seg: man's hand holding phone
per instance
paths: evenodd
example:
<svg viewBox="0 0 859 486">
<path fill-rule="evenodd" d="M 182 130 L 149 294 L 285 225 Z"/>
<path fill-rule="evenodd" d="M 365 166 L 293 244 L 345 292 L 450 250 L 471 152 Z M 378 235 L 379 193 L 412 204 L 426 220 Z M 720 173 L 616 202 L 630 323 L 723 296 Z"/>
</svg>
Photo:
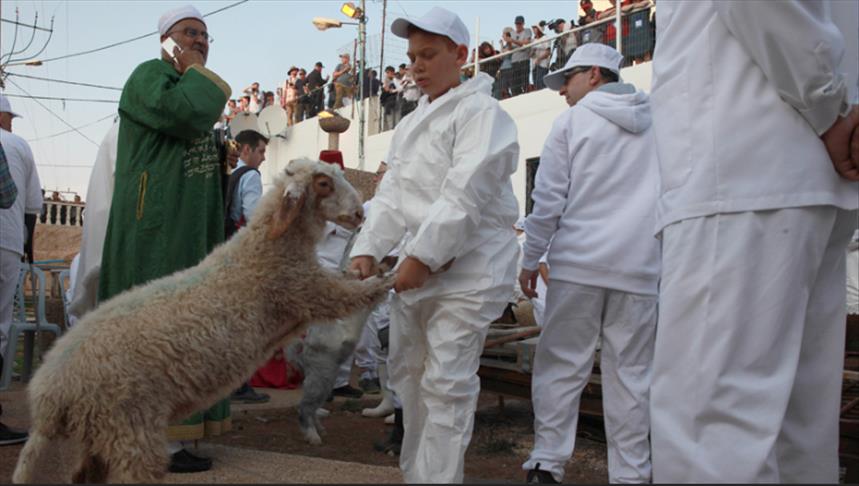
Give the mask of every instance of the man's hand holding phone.
<svg viewBox="0 0 859 486">
<path fill-rule="evenodd" d="M 193 49 L 181 49 L 178 45 L 172 38 L 168 37 L 162 42 L 162 48 L 173 61 L 175 69 L 182 75 L 192 64 L 198 64 L 204 67 L 205 61 L 202 53 Z"/>
</svg>

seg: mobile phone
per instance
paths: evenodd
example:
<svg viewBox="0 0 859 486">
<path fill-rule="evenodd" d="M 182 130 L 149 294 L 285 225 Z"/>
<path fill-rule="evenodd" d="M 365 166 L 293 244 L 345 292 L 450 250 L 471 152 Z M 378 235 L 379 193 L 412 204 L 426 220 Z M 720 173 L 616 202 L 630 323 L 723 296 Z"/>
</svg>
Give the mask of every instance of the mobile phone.
<svg viewBox="0 0 859 486">
<path fill-rule="evenodd" d="M 178 48 L 179 52 L 183 51 L 182 50 L 171 37 L 167 37 L 161 44 L 163 50 L 167 53 L 170 58 L 175 60 L 174 48 Z"/>
</svg>

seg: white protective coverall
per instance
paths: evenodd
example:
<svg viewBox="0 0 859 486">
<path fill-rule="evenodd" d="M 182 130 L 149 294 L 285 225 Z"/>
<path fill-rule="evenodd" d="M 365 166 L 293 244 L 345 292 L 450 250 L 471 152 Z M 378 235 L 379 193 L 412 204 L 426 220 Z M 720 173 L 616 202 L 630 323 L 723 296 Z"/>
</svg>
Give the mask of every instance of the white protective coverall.
<svg viewBox="0 0 859 486">
<path fill-rule="evenodd" d="M 99 284 L 100 267 L 113 194 L 119 124 L 118 116 L 101 142 L 88 184 L 79 262 L 72 283 L 72 301 L 70 302 L 69 313 L 79 319 L 85 314 L 96 307 Z"/>
<path fill-rule="evenodd" d="M 401 251 L 401 260 L 411 255 L 427 265 L 433 273 L 422 288 L 396 294 L 391 303 L 389 371 L 391 386 L 403 403 L 405 434 L 399 462 L 407 482 L 462 482 L 465 451 L 470 441 L 479 389 L 478 364 L 488 327 L 501 314 L 512 296 L 519 248 L 512 227 L 519 213 L 510 178 L 517 166 L 519 148 L 515 123 L 491 96 L 492 78 L 482 72 L 429 103 L 427 96 L 422 96 L 416 109 L 396 126 L 387 160 L 389 168 L 371 204 L 370 214 L 350 255 L 372 255 L 378 262 L 409 232 Z M 453 259 L 452 265 L 445 271 L 441 268 Z"/>
<path fill-rule="evenodd" d="M 349 242 L 353 235 L 353 231 L 331 222 L 326 222 L 323 232 L 323 236 L 317 245 L 317 258 L 319 263 L 322 267 L 335 272 L 343 270 L 344 256 Z M 352 363 L 353 361 L 351 357 L 341 364 L 334 384 L 334 388 L 339 388 L 349 385 L 351 377 Z"/>
<path fill-rule="evenodd" d="M 742 1 L 703 0 L 694 2 L 660 1 L 656 51 L 653 66 L 653 110 L 661 177 L 658 219 L 663 241 L 663 263 L 651 398 L 653 480 L 657 482 L 838 482 L 838 430 L 845 332 L 845 249 L 855 225 L 859 186 L 838 176 L 819 137 L 856 100 L 859 15 L 858 2 Z"/>
<path fill-rule="evenodd" d="M 547 248 L 550 273 L 543 330 L 536 350 L 532 384 L 532 400 L 535 418 L 535 446 L 523 468 L 549 471 L 557 481 L 563 480 L 564 466 L 573 454 L 580 396 L 591 374 L 598 338 L 602 337 L 600 362 L 610 482 L 650 482 L 650 461 L 648 401 L 656 321 L 657 287 L 659 272 L 659 242 L 653 235 L 658 187 L 658 171 L 648 95 L 628 84 L 608 83 L 589 93 L 556 119 L 542 151 L 533 194 L 534 208 L 525 223 L 527 237 L 522 268 L 534 271 Z"/>
</svg>

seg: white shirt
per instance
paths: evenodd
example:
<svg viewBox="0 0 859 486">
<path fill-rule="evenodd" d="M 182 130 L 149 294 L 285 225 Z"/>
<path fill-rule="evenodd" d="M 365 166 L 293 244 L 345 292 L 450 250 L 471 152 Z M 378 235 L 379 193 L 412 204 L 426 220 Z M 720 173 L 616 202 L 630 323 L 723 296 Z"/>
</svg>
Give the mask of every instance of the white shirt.
<svg viewBox="0 0 859 486">
<path fill-rule="evenodd" d="M 0 209 L 0 248 L 23 256 L 25 240 L 25 231 L 24 214 L 40 214 L 43 203 L 40 182 L 32 152 L 27 142 L 23 138 L 0 128 L 0 144 L 3 148 L 8 162 L 10 173 L 18 192 L 17 196 L 12 206 L 7 209 Z"/>
<path fill-rule="evenodd" d="M 857 52 L 859 21 L 857 2 L 805 2 L 786 0 L 775 2 L 703 0 L 693 2 L 659 1 L 657 44 L 653 64 L 652 105 L 662 184 L 657 231 L 676 221 L 715 214 L 819 205 L 831 205 L 850 210 L 859 207 L 859 186 L 838 176 L 819 137 L 855 101 L 859 63 Z M 842 35 L 832 18 L 845 23 L 847 35 Z"/>
<path fill-rule="evenodd" d="M 518 216 L 518 204 L 513 192 L 510 177 L 517 168 L 519 148 L 515 123 L 490 95 L 493 79 L 484 73 L 480 73 L 430 103 L 426 95 L 420 98 L 417 108 L 397 125 L 386 160 L 388 169 L 371 203 L 368 217 L 350 256 L 370 255 L 379 261 L 405 238 L 400 258 L 413 256 L 436 272 L 453 260 L 448 270 L 432 275 L 423 288 L 402 293 L 400 297 L 409 304 L 426 297 L 481 292 L 484 297 L 508 301 L 512 294 L 519 248 L 512 227 Z"/>
<path fill-rule="evenodd" d="M 317 255 L 319 264 L 324 268 L 335 271 L 341 270 L 340 266 L 343 261 L 346 248 L 353 232 L 337 224 L 327 221 L 324 230 L 323 237 L 317 245 Z"/>
</svg>

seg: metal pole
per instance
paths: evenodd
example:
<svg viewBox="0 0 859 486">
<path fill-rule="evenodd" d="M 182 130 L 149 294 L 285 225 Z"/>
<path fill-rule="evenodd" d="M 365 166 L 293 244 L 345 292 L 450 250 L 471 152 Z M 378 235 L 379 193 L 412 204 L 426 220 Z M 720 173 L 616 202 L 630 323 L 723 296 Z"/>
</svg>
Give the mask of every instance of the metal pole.
<svg viewBox="0 0 859 486">
<path fill-rule="evenodd" d="M 379 126 L 378 133 L 382 133 L 384 125 L 384 113 L 381 101 L 381 94 L 383 91 L 381 88 L 384 83 L 384 49 L 385 41 L 386 19 L 386 10 L 387 0 L 383 0 L 383 4 L 381 28 L 381 39 L 379 73 L 380 89 L 379 106 Z"/>
<path fill-rule="evenodd" d="M 616 12 L 615 24 L 616 34 L 616 45 L 617 51 L 623 54 L 622 45 L 622 25 L 621 4 L 621 0 L 615 0 Z"/>
<path fill-rule="evenodd" d="M 365 123 L 366 114 L 365 112 L 364 85 L 366 46 L 366 18 L 365 13 L 366 11 L 365 0 L 361 0 L 361 17 L 359 21 L 359 32 L 360 54 L 359 74 L 360 86 L 359 91 L 360 95 L 359 116 L 359 145 L 358 149 L 359 153 L 359 170 L 365 170 L 365 164 L 364 142 L 365 134 Z"/>
<path fill-rule="evenodd" d="M 474 56 L 475 78 L 480 71 L 479 65 L 480 33 L 480 18 L 478 17 L 476 18 L 475 37 L 475 45 Z"/>
</svg>

